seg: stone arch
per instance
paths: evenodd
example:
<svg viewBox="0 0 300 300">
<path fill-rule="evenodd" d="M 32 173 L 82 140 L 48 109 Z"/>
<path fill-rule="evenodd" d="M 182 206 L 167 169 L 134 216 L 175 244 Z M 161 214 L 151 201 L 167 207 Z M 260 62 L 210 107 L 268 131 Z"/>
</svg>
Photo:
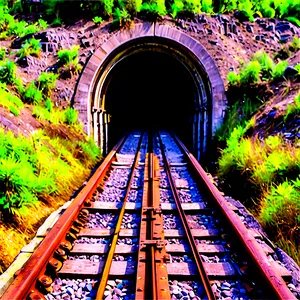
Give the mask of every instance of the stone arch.
<svg viewBox="0 0 300 300">
<path fill-rule="evenodd" d="M 219 72 L 213 60 L 206 50 L 197 40 L 178 30 L 165 25 L 157 24 L 142 23 L 136 24 L 131 29 L 122 29 L 114 34 L 95 51 L 86 64 L 80 77 L 77 85 L 73 100 L 73 107 L 79 111 L 79 120 L 83 123 L 85 132 L 89 135 L 93 136 L 100 146 L 104 149 L 104 154 L 107 149 L 109 115 L 105 112 L 105 92 L 108 83 L 106 81 L 109 72 L 123 59 L 135 53 L 146 49 L 156 51 L 162 51 L 171 55 L 183 64 L 191 75 L 197 87 L 198 95 L 195 101 L 194 127 L 193 132 L 194 139 L 192 152 L 200 159 L 201 154 L 207 150 L 207 146 L 213 134 L 223 120 L 223 116 L 227 103 L 225 92 L 224 85 Z"/>
</svg>

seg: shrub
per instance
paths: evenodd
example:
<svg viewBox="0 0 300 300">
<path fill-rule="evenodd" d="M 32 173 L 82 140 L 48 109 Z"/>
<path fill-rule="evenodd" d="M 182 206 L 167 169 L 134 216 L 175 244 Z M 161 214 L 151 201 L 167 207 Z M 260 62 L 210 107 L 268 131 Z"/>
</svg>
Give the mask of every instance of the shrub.
<svg viewBox="0 0 300 300">
<path fill-rule="evenodd" d="M 295 36 L 289 46 L 289 49 L 293 52 L 297 52 L 300 48 L 300 38 L 299 38 L 296 36 Z"/>
<path fill-rule="evenodd" d="M 104 8 L 104 14 L 110 16 L 112 15 L 114 5 L 114 1 L 112 0 L 101 0 L 102 4 L 103 2 Z"/>
<path fill-rule="evenodd" d="M 30 164 L 28 164 L 27 160 L 18 161 L 12 156 L 5 159 L 0 159 L 0 184 L 1 188 L 0 195 L 0 207 L 2 211 L 6 214 L 17 214 L 18 210 L 25 211 L 28 206 L 35 205 L 38 200 L 35 194 L 36 186 L 36 177 L 34 174 L 34 170 Z"/>
<path fill-rule="evenodd" d="M 181 0 L 174 0 L 174 1 L 171 6 L 171 10 L 172 10 L 171 15 L 174 19 L 176 17 L 179 12 L 183 11 L 184 5 L 183 1 Z"/>
<path fill-rule="evenodd" d="M 0 89 L 0 104 L 4 107 L 8 108 L 10 112 L 14 114 L 16 116 L 20 115 L 20 110 L 24 107 L 23 103 L 17 96 L 13 95 L 7 90 L 6 91 L 6 86 L 5 84 L 1 84 Z"/>
<path fill-rule="evenodd" d="M 286 61 L 281 61 L 277 63 L 273 69 L 272 74 L 273 79 L 277 79 L 282 78 L 284 72 L 287 66 L 288 66 L 288 62 Z"/>
<path fill-rule="evenodd" d="M 53 73 L 48 73 L 42 72 L 37 80 L 37 86 L 44 96 L 45 97 L 49 97 L 52 89 L 54 89 L 56 85 L 56 82 L 58 75 Z"/>
<path fill-rule="evenodd" d="M 24 100 L 24 102 L 31 104 L 32 104 L 36 105 L 41 103 L 43 99 L 43 97 L 42 93 L 36 86 L 34 82 L 32 82 L 25 88 L 25 92 L 23 96 Z"/>
<path fill-rule="evenodd" d="M 88 158 L 92 160 L 94 162 L 96 162 L 100 155 L 100 148 L 96 145 L 94 140 L 92 138 L 88 138 L 86 142 L 78 142 L 78 146 L 80 147 L 83 152 L 83 160 L 85 160 Z"/>
<path fill-rule="evenodd" d="M 65 119 L 67 124 L 70 125 L 75 124 L 77 122 L 78 118 L 78 111 L 72 108 L 67 108 L 65 111 Z"/>
<path fill-rule="evenodd" d="M 300 63 L 299 63 L 295 65 L 294 68 L 298 73 L 298 77 L 300 74 Z"/>
<path fill-rule="evenodd" d="M 299 201 L 300 193 L 299 186 L 300 188 L 300 179 L 299 176 L 296 180 L 286 181 L 277 185 L 272 185 L 269 192 L 266 192 L 264 198 L 260 204 L 259 219 L 265 226 L 275 228 L 277 234 L 283 235 L 286 238 L 299 244 L 300 240 L 299 236 L 300 214 L 300 205 Z"/>
<path fill-rule="evenodd" d="M 81 67 L 78 63 L 78 52 L 80 47 L 78 45 L 74 45 L 70 50 L 61 50 L 58 52 L 58 56 L 60 65 L 61 65 L 60 70 L 61 75 L 66 77 L 71 76 L 73 75 L 71 74 L 77 74 L 80 69 L 81 71 Z"/>
<path fill-rule="evenodd" d="M 290 117 L 296 114 L 299 114 L 300 116 L 300 92 L 299 94 L 295 96 L 293 104 L 288 104 L 284 117 L 284 121 L 286 122 Z"/>
<path fill-rule="evenodd" d="M 16 77 L 16 66 L 14 62 L 10 60 L 7 59 L 3 61 L 0 61 L 0 82 L 5 83 L 13 83 L 13 82 Z"/>
<path fill-rule="evenodd" d="M 35 56 L 36 57 L 40 57 L 41 50 L 40 41 L 35 39 L 36 38 L 31 38 L 28 42 L 28 40 L 23 44 L 21 49 L 18 51 L 17 55 L 21 58 L 23 58 L 29 55 Z"/>
<path fill-rule="evenodd" d="M 241 83 L 245 85 L 256 83 L 260 80 L 260 77 L 261 67 L 258 61 L 250 61 L 241 71 L 240 73 Z"/>
<path fill-rule="evenodd" d="M 155 20 L 160 17 L 166 15 L 167 11 L 166 9 L 164 0 L 153 0 L 149 2 L 144 2 L 142 5 L 141 11 L 145 11 L 148 16 L 151 20 Z"/>
<path fill-rule="evenodd" d="M 194 13 L 199 14 L 201 11 L 201 5 L 200 1 L 194 0 L 185 0 L 184 5 L 184 11 L 185 11 L 189 13 Z"/>
<path fill-rule="evenodd" d="M 202 0 L 202 11 L 209 14 L 213 13 L 213 9 L 212 0 Z"/>
<path fill-rule="evenodd" d="M 53 101 L 52 103 L 51 99 L 47 98 L 45 102 L 45 108 L 50 112 L 54 111 L 53 110 Z"/>
<path fill-rule="evenodd" d="M 253 18 L 254 11 L 252 9 L 252 5 L 253 7 L 252 1 L 248 0 L 243 0 L 242 2 L 241 0 L 238 6 L 238 9 L 243 12 L 248 19 L 252 22 L 254 21 L 254 16 Z"/>
<path fill-rule="evenodd" d="M 263 78 L 268 79 L 272 77 L 272 72 L 274 67 L 274 63 L 273 61 L 266 52 L 262 51 L 259 51 L 255 53 L 252 58 L 252 61 L 256 61 L 260 64 L 261 68 L 261 73 L 263 77 Z"/>
<path fill-rule="evenodd" d="M 230 85 L 235 86 L 240 85 L 240 75 L 234 72 L 234 71 L 230 71 L 232 72 L 229 72 L 227 78 L 229 82 Z"/>
<path fill-rule="evenodd" d="M 96 16 L 92 19 L 95 24 L 99 25 L 104 22 L 103 21 L 102 17 L 100 17 Z"/>
<path fill-rule="evenodd" d="M 78 52 L 80 47 L 78 45 L 74 45 L 71 49 L 67 50 L 62 50 L 58 51 L 58 54 L 59 62 L 62 66 L 63 65 L 67 64 L 77 59 L 78 57 Z"/>
<path fill-rule="evenodd" d="M 130 15 L 128 11 L 124 8 L 121 9 L 117 7 L 114 11 L 113 14 L 113 23 L 117 24 L 120 27 L 125 27 L 131 24 L 132 20 Z"/>
<path fill-rule="evenodd" d="M 142 7 L 142 0 L 118 0 L 120 8 L 125 8 L 128 12 L 132 19 L 135 16 L 141 11 Z"/>
<path fill-rule="evenodd" d="M 48 24 L 47 21 L 43 20 L 44 19 L 39 19 L 38 21 L 38 25 L 41 30 L 44 30 L 48 28 Z"/>
<path fill-rule="evenodd" d="M 6 55 L 6 51 L 4 47 L 0 47 L 0 60 L 3 60 L 4 59 Z"/>
</svg>

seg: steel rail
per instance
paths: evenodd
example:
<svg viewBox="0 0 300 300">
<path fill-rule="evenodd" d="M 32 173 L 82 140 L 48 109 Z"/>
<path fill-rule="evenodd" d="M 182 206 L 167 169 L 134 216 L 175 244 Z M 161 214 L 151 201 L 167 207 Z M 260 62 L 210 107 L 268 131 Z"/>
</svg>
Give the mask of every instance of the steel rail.
<svg viewBox="0 0 300 300">
<path fill-rule="evenodd" d="M 108 255 L 106 261 L 104 269 L 103 268 L 100 284 L 97 293 L 97 294 L 95 299 L 98 300 L 103 299 L 104 294 L 108 279 L 110 270 L 112 263 L 119 235 L 121 228 L 122 222 L 126 207 L 126 205 L 134 176 L 134 172 L 137 167 L 139 161 L 141 144 L 143 139 L 143 133 L 142 133 L 139 141 L 136 154 L 131 169 L 128 182 L 126 186 L 126 192 L 124 198 L 123 204 L 119 214 L 118 220 L 116 226 Z"/>
<path fill-rule="evenodd" d="M 207 295 L 208 299 L 216 299 L 216 298 L 211 287 L 210 282 L 200 255 L 197 248 L 194 238 L 190 229 L 188 223 L 186 216 L 181 204 L 180 198 L 177 191 L 174 181 L 171 174 L 169 162 L 168 161 L 164 150 L 162 146 L 163 145 L 161 137 L 158 132 L 158 137 L 160 142 L 162 155 L 165 169 L 172 193 L 175 201 L 179 216 L 182 222 L 186 236 L 190 246 L 193 256 L 195 259 L 195 263 Z"/>
<path fill-rule="evenodd" d="M 184 152 L 187 157 L 189 162 L 192 164 L 204 185 L 214 201 L 221 210 L 224 215 L 246 250 L 262 275 L 263 278 L 269 286 L 276 299 L 296 299 L 292 292 L 290 291 L 282 277 L 276 271 L 272 269 L 264 251 L 258 244 L 253 236 L 249 234 L 248 230 L 241 220 L 229 207 L 226 201 L 220 192 L 210 180 L 206 173 L 197 160 L 189 151 L 174 133 L 173 134 L 174 139 Z"/>
<path fill-rule="evenodd" d="M 0 300 L 25 299 L 30 298 L 30 293 L 38 295 L 42 293 L 37 292 L 36 285 L 37 278 L 44 272 L 50 259 L 54 252 L 58 248 L 61 241 L 65 239 L 65 235 L 78 215 L 81 208 L 83 208 L 85 201 L 92 196 L 93 192 L 100 183 L 115 157 L 116 152 L 121 148 L 127 137 L 126 134 L 113 148 L 109 154 L 106 157 L 102 163 L 79 193 L 74 199 L 70 205 L 60 217 L 35 251 L 21 269 L 11 284 L 2 296 Z"/>
<path fill-rule="evenodd" d="M 138 265 L 136 281 L 136 295 L 135 299 L 140 300 L 148 299 L 157 300 L 165 300 L 170 299 L 170 293 L 168 279 L 167 267 L 165 261 L 167 255 L 164 243 L 163 220 L 160 204 L 159 179 L 159 162 L 157 157 L 152 152 L 152 137 L 149 138 L 149 150 L 146 157 L 144 179 L 144 186 L 142 203 L 141 220 L 138 257 Z"/>
<path fill-rule="evenodd" d="M 135 299 L 142 300 L 146 299 L 146 292 L 147 284 L 149 280 L 149 277 L 147 277 L 147 273 L 148 269 L 145 263 L 148 259 L 148 253 L 142 249 L 144 241 L 147 240 L 147 224 L 148 226 L 147 217 L 147 212 L 144 208 L 148 206 L 149 188 L 149 153 L 147 153 L 146 156 L 144 174 L 143 196 L 142 199 L 142 207 L 140 216 L 141 220 L 139 236 L 138 260 L 136 280 L 136 284 Z"/>
<path fill-rule="evenodd" d="M 150 217 L 151 221 L 150 224 L 151 240 L 156 242 L 160 244 L 152 244 L 151 249 L 152 280 L 153 300 L 159 300 L 170 299 L 170 292 L 169 288 L 168 279 L 167 266 L 165 262 L 167 254 L 164 241 L 163 219 L 160 204 L 159 176 L 159 161 L 157 157 L 152 153 L 150 153 L 150 177 L 151 189 L 150 196 L 151 194 L 150 202 L 152 209 L 151 208 Z"/>
</svg>

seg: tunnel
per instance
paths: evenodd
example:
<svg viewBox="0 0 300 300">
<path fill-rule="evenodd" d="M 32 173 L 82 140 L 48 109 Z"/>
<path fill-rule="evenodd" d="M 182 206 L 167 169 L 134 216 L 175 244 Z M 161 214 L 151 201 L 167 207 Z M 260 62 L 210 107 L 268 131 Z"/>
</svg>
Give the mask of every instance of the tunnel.
<svg viewBox="0 0 300 300">
<path fill-rule="evenodd" d="M 192 147 L 192 121 L 194 109 L 194 100 L 197 90 L 192 78 L 186 68 L 175 58 L 167 54 L 155 51 L 143 51 L 130 56 L 122 61 L 114 67 L 108 78 L 108 84 L 106 92 L 106 110 L 110 117 L 110 122 L 108 130 L 108 149 L 111 149 L 120 138 L 124 134 L 129 130 L 141 129 L 150 130 L 156 130 L 160 129 L 173 130 L 185 143 L 189 148 Z"/>
<path fill-rule="evenodd" d="M 173 131 L 184 143 L 193 155 L 200 161 L 209 150 L 209 146 L 214 132 L 222 122 L 227 103 L 223 82 L 212 58 L 199 42 L 182 32 L 168 26 L 142 23 L 136 24 L 133 28 L 119 31 L 114 34 L 95 51 L 86 64 L 78 81 L 74 95 L 73 105 L 79 112 L 79 119 L 83 124 L 85 132 L 92 137 L 106 155 L 124 134 L 130 130 L 156 130 L 161 129 Z"/>
</svg>

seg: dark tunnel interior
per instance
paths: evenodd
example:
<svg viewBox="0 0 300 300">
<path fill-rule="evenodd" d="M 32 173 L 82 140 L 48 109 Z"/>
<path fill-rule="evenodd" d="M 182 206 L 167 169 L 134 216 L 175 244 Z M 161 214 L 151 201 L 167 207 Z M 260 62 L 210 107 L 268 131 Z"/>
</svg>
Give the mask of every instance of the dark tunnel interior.
<svg viewBox="0 0 300 300">
<path fill-rule="evenodd" d="M 109 150 L 114 146 L 126 131 L 133 129 L 162 129 L 173 130 L 190 149 L 192 141 L 192 115 L 195 110 L 194 98 L 197 96 L 196 88 L 191 76 L 185 67 L 175 58 L 168 54 L 156 51 L 143 51 L 129 56 L 124 59 L 115 66 L 110 73 L 107 79 L 108 84 L 105 99 L 107 113 L 111 114 L 108 136 L 108 146 Z"/>
</svg>

